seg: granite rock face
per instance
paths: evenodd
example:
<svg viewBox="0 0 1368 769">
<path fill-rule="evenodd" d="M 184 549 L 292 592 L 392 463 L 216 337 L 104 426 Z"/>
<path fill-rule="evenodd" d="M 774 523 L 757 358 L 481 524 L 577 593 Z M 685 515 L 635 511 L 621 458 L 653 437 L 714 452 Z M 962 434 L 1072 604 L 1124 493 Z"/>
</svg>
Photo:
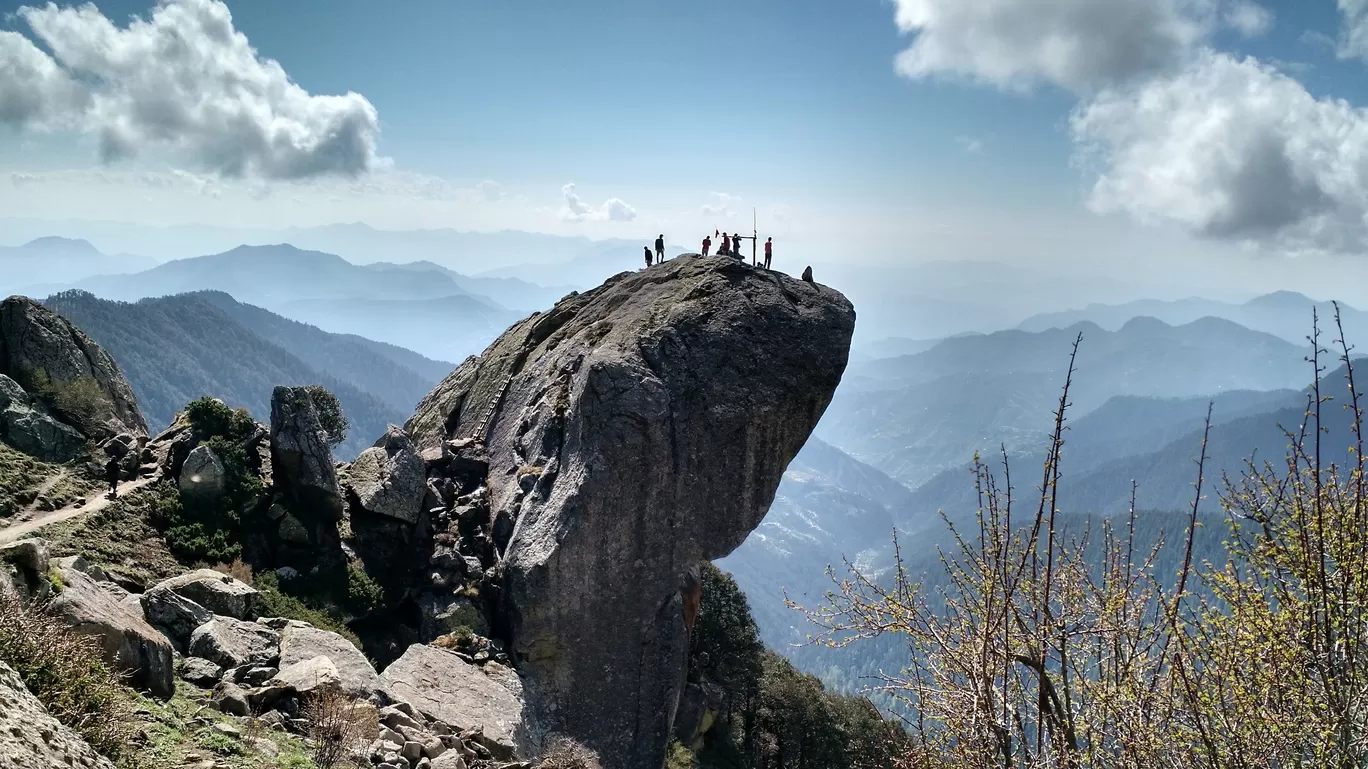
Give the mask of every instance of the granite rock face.
<svg viewBox="0 0 1368 769">
<path fill-rule="evenodd" d="M 90 441 L 101 442 L 120 434 L 145 437 L 148 431 L 131 386 L 111 357 L 82 331 L 58 314 L 29 298 L 12 296 L 0 303 L 0 373 L 12 379 L 30 394 L 67 389 L 79 397 L 50 399 L 49 408 L 56 419 L 77 429 Z"/>
<path fill-rule="evenodd" d="M 411 524 L 417 523 L 426 489 L 426 477 L 423 463 L 407 434 L 397 427 L 391 426 L 374 446 L 361 453 L 348 469 L 349 486 L 361 507 L 371 514 L 381 515 Z"/>
<path fill-rule="evenodd" d="M 0 662 L 0 767 L 68 767 L 84 769 L 114 769 L 113 763 L 99 754 L 74 731 L 59 722 L 48 712 L 37 698 L 26 689 L 18 674 L 4 662 Z"/>
<path fill-rule="evenodd" d="M 274 483 L 298 508 L 307 510 L 321 517 L 335 521 L 343 517 L 343 500 L 330 447 L 316 408 L 306 388 L 281 386 L 274 389 L 271 402 L 270 444 Z"/>
<path fill-rule="evenodd" d="M 607 769 L 662 765 L 684 683 L 691 601 L 699 562 L 727 556 L 758 525 L 772 501 L 783 472 L 815 428 L 844 372 L 856 316 L 850 302 L 836 291 L 726 259 L 687 255 L 646 270 L 616 276 L 596 290 L 572 296 L 511 328 L 480 357 L 467 360 L 424 399 L 406 428 L 423 457 L 439 455 L 452 441 L 482 440 L 488 462 L 487 491 L 499 555 L 495 633 L 511 642 L 525 689 L 529 733 L 565 733 L 598 751 Z"/>
</svg>

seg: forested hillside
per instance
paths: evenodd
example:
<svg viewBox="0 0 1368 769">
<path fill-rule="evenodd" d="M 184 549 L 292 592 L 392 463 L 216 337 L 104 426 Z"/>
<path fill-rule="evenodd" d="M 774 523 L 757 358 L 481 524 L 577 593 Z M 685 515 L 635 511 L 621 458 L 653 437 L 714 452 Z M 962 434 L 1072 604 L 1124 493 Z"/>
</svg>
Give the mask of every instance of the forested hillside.
<svg viewBox="0 0 1368 769">
<path fill-rule="evenodd" d="M 51 296 L 45 303 L 80 327 L 115 358 L 129 380 L 152 429 L 164 427 L 185 404 L 207 394 L 218 397 L 230 406 L 247 408 L 259 419 L 269 419 L 269 400 L 274 386 L 319 384 L 335 393 L 352 425 L 348 438 L 337 450 L 346 459 L 372 444 L 389 424 L 402 424 L 411 410 L 400 405 L 417 392 L 424 392 L 438 380 L 403 367 L 367 346 L 278 320 L 265 319 L 259 310 L 239 305 L 233 312 L 248 318 L 261 329 L 281 328 L 286 331 L 268 341 L 201 296 L 185 295 L 127 303 L 99 299 L 87 293 L 73 291 Z M 226 297 L 218 296 L 214 302 L 226 304 Z"/>
</svg>

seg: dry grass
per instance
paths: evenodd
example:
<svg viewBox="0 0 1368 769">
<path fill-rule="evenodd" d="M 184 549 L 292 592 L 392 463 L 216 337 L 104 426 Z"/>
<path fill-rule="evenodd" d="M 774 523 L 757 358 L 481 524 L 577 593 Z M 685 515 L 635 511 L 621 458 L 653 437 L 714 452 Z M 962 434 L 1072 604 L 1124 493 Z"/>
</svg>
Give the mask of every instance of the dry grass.
<svg viewBox="0 0 1368 769">
<path fill-rule="evenodd" d="M 116 761 L 131 751 L 135 720 L 132 694 L 103 662 L 99 642 L 91 637 L 75 635 L 61 621 L 41 610 L 0 592 L 0 658 L 17 672 L 27 687 L 59 721 L 79 733 L 97 751 Z"/>
<path fill-rule="evenodd" d="M 591 750 L 576 741 L 566 738 L 557 738 L 543 754 L 536 765 L 537 769 L 601 769 L 601 764 L 597 755 Z"/>
<path fill-rule="evenodd" d="M 228 575 L 241 582 L 249 586 L 253 585 L 254 574 L 251 566 L 245 563 L 239 558 L 235 558 L 232 562 L 227 564 L 221 563 L 208 568 Z"/>
<path fill-rule="evenodd" d="M 349 697 L 336 686 L 329 686 L 320 689 L 305 699 L 301 713 L 310 722 L 309 736 L 313 744 L 313 761 L 319 769 L 332 769 L 343 764 L 354 750 L 364 749 L 379 733 L 378 713 L 373 707 Z"/>
</svg>

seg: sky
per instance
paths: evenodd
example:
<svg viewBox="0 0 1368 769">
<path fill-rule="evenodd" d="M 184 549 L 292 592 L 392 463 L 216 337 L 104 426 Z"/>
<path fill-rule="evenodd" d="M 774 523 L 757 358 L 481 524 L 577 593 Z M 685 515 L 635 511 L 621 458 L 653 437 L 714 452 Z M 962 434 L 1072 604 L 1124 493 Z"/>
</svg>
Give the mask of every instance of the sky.
<svg viewBox="0 0 1368 769">
<path fill-rule="evenodd" d="M 758 227 L 787 247 L 869 264 L 938 259 L 1014 259 L 1145 270 L 1219 266 L 1212 274 L 1281 280 L 1288 270 L 1330 269 L 1363 253 L 1368 226 L 1368 0 L 696 0 L 686 3 L 615 0 L 498 2 L 418 0 L 383 5 L 357 0 L 164 0 L 158 3 L 118 1 L 80 5 L 0 3 L 0 216 L 280 228 L 360 221 L 379 228 L 515 229 L 601 238 L 668 236 L 691 247 L 707 231 Z"/>
</svg>

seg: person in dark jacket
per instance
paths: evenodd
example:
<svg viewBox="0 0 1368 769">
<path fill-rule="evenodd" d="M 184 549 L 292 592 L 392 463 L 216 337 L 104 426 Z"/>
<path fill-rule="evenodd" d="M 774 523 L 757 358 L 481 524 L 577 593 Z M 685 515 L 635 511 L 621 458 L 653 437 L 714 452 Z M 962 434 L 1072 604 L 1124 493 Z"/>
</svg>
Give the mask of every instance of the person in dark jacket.
<svg viewBox="0 0 1368 769">
<path fill-rule="evenodd" d="M 649 246 L 644 248 L 644 252 L 645 266 L 648 268 L 652 266 L 652 260 L 653 256 Z"/>
<path fill-rule="evenodd" d="M 109 486 L 109 496 L 116 498 L 120 472 L 119 459 L 111 455 L 105 465 L 106 479 Z"/>
<path fill-rule="evenodd" d="M 655 242 L 656 262 L 662 264 L 665 259 L 665 243 L 663 238 L 663 234 L 658 236 Z"/>
<path fill-rule="evenodd" d="M 712 243 L 711 237 L 705 235 L 705 237 L 702 242 L 702 256 L 707 257 L 709 253 Z"/>
</svg>

